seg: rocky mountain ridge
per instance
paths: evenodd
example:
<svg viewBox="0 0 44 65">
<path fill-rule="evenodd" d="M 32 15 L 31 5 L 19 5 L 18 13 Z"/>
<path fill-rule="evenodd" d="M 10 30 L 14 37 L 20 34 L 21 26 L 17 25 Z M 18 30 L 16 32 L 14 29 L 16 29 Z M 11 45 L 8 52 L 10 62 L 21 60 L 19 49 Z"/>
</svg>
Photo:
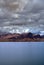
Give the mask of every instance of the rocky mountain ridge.
<svg viewBox="0 0 44 65">
<path fill-rule="evenodd" d="M 12 34 L 8 33 L 10 34 L 6 34 L 0 35 L 0 41 L 3 42 L 27 42 L 30 41 L 28 42 L 33 41 L 37 41 L 35 42 L 40 41 L 44 41 L 44 35 L 40 36 L 39 34 L 34 34 L 30 32 L 28 33 L 24 33 L 20 34 L 16 33 Z"/>
</svg>

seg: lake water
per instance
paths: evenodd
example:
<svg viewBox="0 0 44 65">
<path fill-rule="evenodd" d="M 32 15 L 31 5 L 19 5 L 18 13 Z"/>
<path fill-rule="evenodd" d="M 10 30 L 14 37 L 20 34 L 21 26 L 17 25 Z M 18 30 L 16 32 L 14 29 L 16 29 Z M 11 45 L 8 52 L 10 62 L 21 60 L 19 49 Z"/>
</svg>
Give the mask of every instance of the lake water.
<svg viewBox="0 0 44 65">
<path fill-rule="evenodd" d="M 44 65 L 44 42 L 9 42 L 11 43 L 7 42 L 0 42 L 0 65 Z"/>
</svg>

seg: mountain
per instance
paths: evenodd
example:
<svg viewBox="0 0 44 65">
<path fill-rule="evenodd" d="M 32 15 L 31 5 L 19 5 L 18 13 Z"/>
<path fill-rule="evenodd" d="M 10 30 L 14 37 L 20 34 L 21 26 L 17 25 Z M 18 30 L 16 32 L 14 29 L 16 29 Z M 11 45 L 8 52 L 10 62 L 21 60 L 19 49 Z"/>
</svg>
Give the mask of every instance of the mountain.
<svg viewBox="0 0 44 65">
<path fill-rule="evenodd" d="M 0 35 L 0 42 L 31 42 L 29 41 L 33 42 L 32 41 L 38 42 L 36 41 L 44 41 L 44 35 L 40 36 L 39 34 L 34 34 L 30 32 L 29 33 L 25 33 L 19 34 L 18 33 L 10 34 L 11 33 Z"/>
</svg>

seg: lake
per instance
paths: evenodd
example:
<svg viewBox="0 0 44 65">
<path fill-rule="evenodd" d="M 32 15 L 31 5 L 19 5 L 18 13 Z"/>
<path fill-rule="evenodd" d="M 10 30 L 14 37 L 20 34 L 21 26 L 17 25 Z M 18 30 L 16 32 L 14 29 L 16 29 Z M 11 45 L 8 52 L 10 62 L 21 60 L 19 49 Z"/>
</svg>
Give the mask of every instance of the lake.
<svg viewBox="0 0 44 65">
<path fill-rule="evenodd" d="M 0 42 L 0 65 L 44 65 L 44 42 Z"/>
</svg>

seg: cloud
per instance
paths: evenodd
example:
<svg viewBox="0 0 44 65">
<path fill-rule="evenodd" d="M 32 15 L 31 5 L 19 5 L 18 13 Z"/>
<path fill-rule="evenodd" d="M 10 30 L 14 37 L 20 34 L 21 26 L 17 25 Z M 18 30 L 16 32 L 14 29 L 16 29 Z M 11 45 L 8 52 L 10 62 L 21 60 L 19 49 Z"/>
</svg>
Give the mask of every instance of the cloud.
<svg viewBox="0 0 44 65">
<path fill-rule="evenodd" d="M 30 31 L 33 32 L 35 30 L 35 32 L 42 31 L 44 30 L 44 0 L 0 0 L 0 26 L 2 30 L 2 25 L 4 27 L 6 26 L 7 27 L 7 26 L 11 26 L 8 28 L 8 32 L 10 30 L 10 27 L 12 27 L 13 30 L 16 30 L 17 29 L 17 31 L 16 32 L 18 32 L 18 29 L 20 31 L 22 30 L 22 31 L 25 30 L 25 31 Z M 4 31 L 7 31 L 5 28 Z M 16 27 L 14 27 L 15 25 Z M 24 28 L 23 28 L 24 25 Z M 20 28 L 22 28 L 20 29 Z M 13 26 L 13 27 L 12 26 Z M 17 26 L 18 26 L 18 27 Z M 24 29 L 25 28 L 25 29 Z M 12 30 L 11 31 L 12 31 Z M 13 32 L 14 32 L 14 31 Z"/>
</svg>

